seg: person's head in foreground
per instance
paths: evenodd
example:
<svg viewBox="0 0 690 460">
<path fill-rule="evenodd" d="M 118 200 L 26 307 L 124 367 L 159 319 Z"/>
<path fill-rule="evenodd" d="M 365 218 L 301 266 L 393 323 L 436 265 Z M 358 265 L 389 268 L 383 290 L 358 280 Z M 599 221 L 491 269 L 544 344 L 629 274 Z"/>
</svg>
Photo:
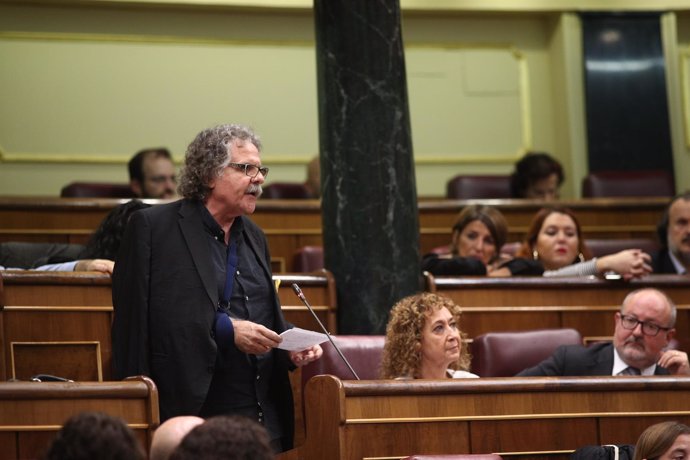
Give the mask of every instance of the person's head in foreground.
<svg viewBox="0 0 690 460">
<path fill-rule="evenodd" d="M 381 372 L 383 378 L 413 378 L 436 379 L 452 377 L 474 377 L 466 371 L 470 365 L 470 356 L 463 340 L 466 336 L 459 329 L 461 311 L 460 307 L 447 297 L 431 293 L 422 293 L 404 298 L 394 305 L 390 313 L 390 318 L 387 325 Z M 453 371 L 458 371 L 456 376 Z"/>
<path fill-rule="evenodd" d="M 195 416 L 177 416 L 167 420 L 156 429 L 153 435 L 150 451 L 150 460 L 168 460 L 172 452 L 180 443 L 183 438 L 194 428 L 204 422 L 203 418 Z"/>
<path fill-rule="evenodd" d="M 62 427 L 43 458 L 47 460 L 141 460 L 145 459 L 145 452 L 132 431 L 122 419 L 98 412 L 82 412 L 69 418 Z"/>
<path fill-rule="evenodd" d="M 684 424 L 673 421 L 668 421 L 656 424 L 649 427 L 641 434 L 635 447 L 635 451 L 634 460 L 685 460 L 690 458 L 690 427 Z"/>
<path fill-rule="evenodd" d="M 186 435 L 170 457 L 170 460 L 272 460 L 274 456 L 267 433 L 264 427 L 248 418 L 240 416 L 216 416 L 208 419 L 203 423 L 195 427 Z"/>
</svg>

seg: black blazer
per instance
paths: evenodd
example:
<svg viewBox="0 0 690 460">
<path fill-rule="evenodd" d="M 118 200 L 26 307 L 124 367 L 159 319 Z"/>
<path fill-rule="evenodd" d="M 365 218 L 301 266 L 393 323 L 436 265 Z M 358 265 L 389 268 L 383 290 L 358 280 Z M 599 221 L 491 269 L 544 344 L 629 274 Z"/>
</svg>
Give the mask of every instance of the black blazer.
<svg viewBox="0 0 690 460">
<path fill-rule="evenodd" d="M 678 273 L 671 259 L 667 248 L 658 251 L 658 252 L 652 255 L 652 267 L 653 273 L 662 274 L 678 274 Z"/>
<path fill-rule="evenodd" d="M 586 347 L 579 345 L 564 345 L 557 348 L 553 355 L 536 366 L 521 371 L 517 376 L 604 376 L 612 374 L 614 358 L 612 343 L 599 343 Z M 668 375 L 669 373 L 667 369 L 657 366 L 654 375 Z"/>
<path fill-rule="evenodd" d="M 142 374 L 150 376 L 158 386 L 161 421 L 177 415 L 197 415 L 205 401 L 214 372 L 218 348 L 212 335 L 218 296 L 215 276 L 201 216 L 202 204 L 195 201 L 182 200 L 157 206 L 133 213 L 120 248 L 113 275 L 113 293 L 114 319 L 112 329 L 114 375 L 116 379 Z M 288 376 L 289 358 L 286 352 L 274 350 L 276 354 L 271 389 L 281 413 L 285 438 L 291 442 L 294 428 L 292 394 Z M 265 275 L 272 284 L 269 254 L 265 234 L 246 217 L 238 217 L 243 220 L 247 245 L 259 261 Z M 287 327 L 281 311 L 276 292 L 272 290 L 272 303 L 266 307 L 274 310 L 276 332 L 283 332 Z"/>
</svg>

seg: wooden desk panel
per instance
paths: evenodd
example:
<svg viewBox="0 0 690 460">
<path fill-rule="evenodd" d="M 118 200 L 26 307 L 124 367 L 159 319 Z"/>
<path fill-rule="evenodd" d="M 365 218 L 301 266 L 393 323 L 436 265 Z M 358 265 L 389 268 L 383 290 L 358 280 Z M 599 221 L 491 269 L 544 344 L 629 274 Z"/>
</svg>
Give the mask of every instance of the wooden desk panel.
<svg viewBox="0 0 690 460">
<path fill-rule="evenodd" d="M 645 287 L 654 287 L 667 293 L 677 305 L 690 305 L 690 277 L 681 275 L 650 275 L 641 279 L 628 282 L 606 280 L 590 277 L 545 278 L 541 277 L 514 277 L 502 278 L 480 277 L 436 277 L 426 275 L 426 289 L 431 292 L 436 292 L 446 295 L 464 307 L 475 306 L 566 306 L 620 306 L 625 296 L 633 290 Z"/>
<path fill-rule="evenodd" d="M 397 459 L 413 454 L 498 453 L 506 458 L 567 459 L 572 450 L 587 444 L 597 445 L 613 442 L 634 444 L 642 430 L 651 424 L 664 420 L 690 422 L 690 378 L 654 377 L 524 378 L 493 378 L 447 381 L 342 381 L 332 376 L 320 376 L 311 380 L 306 387 L 306 441 L 302 446 L 277 458 L 282 459 Z"/>
<path fill-rule="evenodd" d="M 11 377 L 26 378 L 39 373 L 52 373 L 75 380 L 83 381 L 97 379 L 110 380 L 112 360 L 111 329 L 113 314 L 110 276 L 94 272 L 56 272 L 0 271 L 0 379 L 4 380 Z M 300 286 L 322 323 L 334 334 L 337 330 L 337 304 L 334 279 L 328 271 L 311 274 L 285 274 L 273 276 L 275 281 L 281 281 L 278 291 L 285 318 L 292 324 L 307 329 L 321 331 L 316 321 L 292 290 L 292 282 Z M 64 354 L 67 346 L 89 359 L 82 367 L 60 359 Z M 45 355 L 44 351 L 52 348 L 55 353 Z"/>
<path fill-rule="evenodd" d="M 43 241 L 73 243 L 84 243 L 106 214 L 115 206 L 126 201 L 120 199 L 40 198 L 0 197 L 0 241 Z M 656 226 L 668 201 L 666 198 L 619 198 L 615 199 L 590 199 L 563 201 L 558 204 L 573 208 L 580 220 L 586 238 L 654 238 Z M 256 213 L 251 218 L 266 232 L 272 256 L 285 259 L 287 272 L 293 271 L 292 256 L 297 248 L 306 245 L 323 245 L 321 203 L 316 200 L 258 200 Z M 420 244 L 421 252 L 425 253 L 436 247 L 449 243 L 453 223 L 458 212 L 467 204 L 478 203 L 494 205 L 503 212 L 509 223 L 509 241 L 519 241 L 523 236 L 532 217 L 544 203 L 527 200 L 425 200 L 419 202 Z M 161 203 L 161 200 L 143 200 L 151 204 Z"/>
<path fill-rule="evenodd" d="M 150 379 L 142 377 L 120 382 L 87 383 L 29 382 L 0 382 L 0 460 L 8 460 L 36 458 L 46 449 L 59 429 L 69 417 L 83 411 L 100 411 L 124 419 L 140 441 L 144 449 L 148 451 L 153 431 L 159 424 L 158 394 L 155 385 Z"/>
</svg>

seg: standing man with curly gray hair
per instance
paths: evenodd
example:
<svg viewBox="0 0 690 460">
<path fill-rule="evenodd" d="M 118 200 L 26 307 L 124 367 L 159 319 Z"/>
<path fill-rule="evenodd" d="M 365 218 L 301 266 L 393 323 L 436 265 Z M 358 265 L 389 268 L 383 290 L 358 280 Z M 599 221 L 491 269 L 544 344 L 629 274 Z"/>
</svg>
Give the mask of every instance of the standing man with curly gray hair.
<svg viewBox="0 0 690 460">
<path fill-rule="evenodd" d="M 119 252 L 113 277 L 113 302 L 115 313 L 112 330 L 114 374 L 116 379 L 141 374 L 151 376 L 158 388 L 162 421 L 178 415 L 197 415 L 204 417 L 232 414 L 242 415 L 261 423 L 268 431 L 275 452 L 292 448 L 293 427 L 293 403 L 287 370 L 292 365 L 301 366 L 320 357 L 323 352 L 318 345 L 300 352 L 286 352 L 276 348 L 281 340 L 279 334 L 289 327 L 283 317 L 271 273 L 269 252 L 265 235 L 247 216 L 254 212 L 268 168 L 261 164 L 259 138 L 248 128 L 241 125 L 221 125 L 200 132 L 187 149 L 178 191 L 185 199 L 147 209 L 132 216 Z"/>
</svg>

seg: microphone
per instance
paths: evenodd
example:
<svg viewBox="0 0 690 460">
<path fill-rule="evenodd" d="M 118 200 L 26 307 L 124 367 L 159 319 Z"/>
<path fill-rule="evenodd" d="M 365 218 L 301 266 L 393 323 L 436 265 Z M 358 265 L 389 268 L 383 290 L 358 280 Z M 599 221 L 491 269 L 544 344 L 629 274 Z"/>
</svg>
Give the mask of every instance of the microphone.
<svg viewBox="0 0 690 460">
<path fill-rule="evenodd" d="M 310 305 L 302 291 L 296 283 L 293 283 L 292 286 L 294 292 L 300 299 L 308 309 L 315 319 L 343 361 L 347 366 L 351 372 L 354 376 L 356 380 L 361 380 L 340 349 L 336 344 L 332 338 L 330 334 L 326 329 Z"/>
</svg>

